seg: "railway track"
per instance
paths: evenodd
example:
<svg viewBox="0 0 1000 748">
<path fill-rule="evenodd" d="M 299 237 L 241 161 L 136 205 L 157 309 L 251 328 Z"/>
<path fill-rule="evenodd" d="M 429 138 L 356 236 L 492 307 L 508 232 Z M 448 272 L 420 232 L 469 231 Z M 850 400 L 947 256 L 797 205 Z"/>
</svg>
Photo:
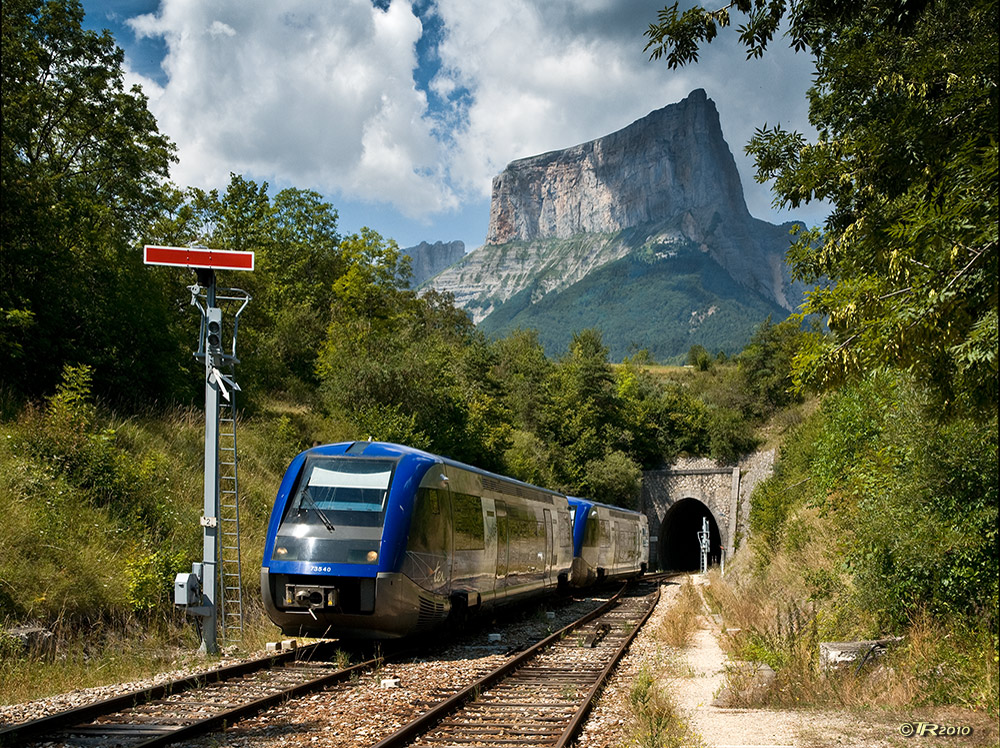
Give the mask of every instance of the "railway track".
<svg viewBox="0 0 1000 748">
<path fill-rule="evenodd" d="M 401 748 L 405 746 L 566 746 L 576 737 L 599 691 L 616 664 L 653 610 L 659 597 L 659 584 L 648 580 L 630 584 L 603 606 L 545 639 L 448 699 L 433 706 L 417 718 L 377 744 L 373 748 Z"/>
<path fill-rule="evenodd" d="M 26 746 L 39 743 L 57 743 L 68 746 L 91 746 L 133 748 L 150 748 L 167 745 L 215 731 L 288 699 L 303 695 L 351 678 L 355 674 L 374 667 L 382 660 L 370 660 L 344 668 L 319 659 L 328 655 L 329 644 L 319 643 L 287 652 L 215 670 L 130 693 L 9 727 L 0 728 L 0 746 Z"/>
<path fill-rule="evenodd" d="M 410 707 L 421 716 L 378 744 L 379 748 L 411 744 L 434 745 L 482 744 L 487 745 L 564 745 L 579 730 L 601 685 L 655 604 L 658 578 L 624 589 L 608 602 L 517 655 L 508 658 L 496 671 L 471 675 L 472 683 L 439 694 L 429 693 Z M 134 748 L 170 745 L 230 727 L 278 704 L 312 692 L 327 690 L 386 664 L 407 658 L 403 651 L 343 668 L 326 661 L 335 647 L 327 642 L 186 678 L 0 729 L 0 746 L 60 745 Z"/>
</svg>

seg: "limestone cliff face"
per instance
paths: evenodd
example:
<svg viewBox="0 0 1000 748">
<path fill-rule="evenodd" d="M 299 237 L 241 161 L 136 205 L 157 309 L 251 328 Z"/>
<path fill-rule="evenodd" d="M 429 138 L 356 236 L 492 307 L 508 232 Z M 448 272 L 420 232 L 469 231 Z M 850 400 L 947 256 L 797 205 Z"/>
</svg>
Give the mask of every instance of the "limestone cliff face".
<svg viewBox="0 0 1000 748">
<path fill-rule="evenodd" d="M 616 133 L 577 146 L 512 162 L 493 182 L 490 223 L 487 245 L 544 238 L 566 238 L 581 233 L 611 233 L 646 223 L 678 219 L 698 224 L 714 217 L 749 219 L 735 162 L 724 140 L 715 104 L 699 88 L 679 103 L 659 109 Z"/>
<path fill-rule="evenodd" d="M 433 288 L 451 292 L 477 323 L 498 310 L 509 299 L 529 289 L 532 304 L 554 292 L 563 291 L 605 265 L 639 251 L 665 258 L 678 251 L 699 251 L 705 253 L 741 286 L 789 311 L 801 300 L 802 288 L 791 283 L 783 258 L 789 244 L 788 225 L 777 226 L 753 218 L 748 212 L 734 158 L 723 137 L 716 107 L 703 90 L 695 90 L 684 100 L 655 111 L 615 133 L 570 148 L 514 161 L 494 180 L 487 243 L 432 280 Z"/>
<path fill-rule="evenodd" d="M 402 254 L 410 257 L 412 274 L 411 286 L 415 288 L 430 278 L 462 259 L 465 255 L 465 245 L 463 241 L 458 240 L 450 242 L 436 241 L 433 245 L 425 241 L 415 246 L 407 248 L 401 250 Z"/>
</svg>

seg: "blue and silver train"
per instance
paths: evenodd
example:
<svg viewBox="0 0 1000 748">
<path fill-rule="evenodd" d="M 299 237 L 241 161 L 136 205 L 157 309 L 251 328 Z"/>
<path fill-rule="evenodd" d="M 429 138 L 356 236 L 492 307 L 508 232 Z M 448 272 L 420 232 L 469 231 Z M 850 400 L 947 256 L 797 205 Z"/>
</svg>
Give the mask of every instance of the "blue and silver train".
<svg viewBox="0 0 1000 748">
<path fill-rule="evenodd" d="M 397 638 L 433 630 L 450 618 L 458 619 L 545 594 L 566 585 L 583 586 L 599 579 L 642 573 L 648 559 L 648 535 L 644 515 L 563 495 L 409 447 L 379 442 L 347 442 L 316 447 L 296 456 L 285 473 L 270 517 L 261 572 L 261 589 L 267 613 L 286 635 L 379 639 Z M 590 521 L 596 529 L 587 534 Z"/>
</svg>

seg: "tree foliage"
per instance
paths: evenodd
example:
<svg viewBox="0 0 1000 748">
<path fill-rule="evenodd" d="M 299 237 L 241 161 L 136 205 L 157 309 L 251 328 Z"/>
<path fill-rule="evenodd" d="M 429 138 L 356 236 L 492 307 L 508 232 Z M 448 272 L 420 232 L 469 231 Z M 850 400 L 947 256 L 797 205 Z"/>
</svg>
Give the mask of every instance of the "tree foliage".
<svg viewBox="0 0 1000 748">
<path fill-rule="evenodd" d="M 161 208 L 143 232 L 143 242 L 182 246 L 205 246 L 233 250 L 247 250 L 255 252 L 254 273 L 218 273 L 219 286 L 238 286 L 253 296 L 240 324 L 240 351 L 253 353 L 241 359 L 240 382 L 248 392 L 292 392 L 301 396 L 317 386 L 316 360 L 329 323 L 334 296 L 333 285 L 347 268 L 342 256 L 337 211 L 315 191 L 289 187 L 270 197 L 267 183 L 258 183 L 232 173 L 226 190 L 181 189 L 169 183 L 161 187 Z M 172 290 L 178 301 L 186 301 L 185 275 L 171 269 Z M 181 321 L 187 346 L 195 343 L 190 315 Z"/>
<path fill-rule="evenodd" d="M 139 229 L 158 209 L 160 184 L 173 157 L 173 145 L 159 131 L 139 88 L 125 89 L 122 67 L 123 55 L 107 32 L 99 34 L 82 29 L 83 10 L 78 2 L 15 0 L 3 4 L 2 57 L 2 133 L 0 137 L 0 184 L 3 194 L 0 255 L 0 324 L 4 343 L 0 347 L 0 364 L 10 385 L 34 395 L 53 387 L 65 362 L 94 364 L 97 384 L 103 392 L 124 398 L 147 397 L 164 388 L 179 387 L 176 342 L 170 335 L 171 305 L 161 274 L 146 272 L 133 245 Z"/>
<path fill-rule="evenodd" d="M 717 10 L 665 8 L 647 31 L 652 58 L 665 58 L 670 68 L 697 61 L 700 44 L 711 42 L 736 12 L 747 18 L 737 31 L 749 57 L 761 56 L 784 23 L 793 47 L 813 55 L 817 71 L 809 94 L 811 123 L 819 133 L 814 143 L 777 125 L 760 127 L 746 150 L 756 157 L 759 182 L 773 180 L 776 205 L 794 208 L 810 200 L 827 199 L 834 207 L 823 228 L 800 232 L 789 258 L 798 277 L 815 284 L 803 311 L 827 318 L 831 335 L 815 333 L 796 357 L 799 385 L 835 384 L 874 366 L 902 365 L 933 385 L 940 404 L 960 408 L 995 403 L 997 380 L 997 156 L 998 123 L 997 70 L 997 3 L 993 0 L 962 0 L 944 3 L 876 1 L 832 4 L 813 0 L 737 0 Z"/>
</svg>

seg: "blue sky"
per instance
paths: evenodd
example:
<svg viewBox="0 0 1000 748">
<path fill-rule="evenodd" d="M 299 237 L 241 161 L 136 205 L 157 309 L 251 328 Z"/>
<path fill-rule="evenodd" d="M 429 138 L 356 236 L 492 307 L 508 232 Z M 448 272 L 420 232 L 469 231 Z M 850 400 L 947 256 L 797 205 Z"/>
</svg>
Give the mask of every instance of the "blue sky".
<svg viewBox="0 0 1000 748">
<path fill-rule="evenodd" d="M 261 4 L 237 0 L 83 0 L 86 27 L 110 30 L 125 53 L 128 80 L 142 85 L 162 131 L 177 144 L 180 161 L 171 174 L 177 185 L 224 189 L 232 172 L 270 184 L 274 190 L 290 186 L 320 191 L 339 211 L 341 232 L 351 233 L 367 225 L 404 247 L 423 241 L 462 239 L 469 250 L 482 245 L 488 227 L 490 182 L 511 160 L 574 145 L 618 130 L 655 109 L 680 100 L 695 88 L 704 88 L 719 108 L 723 131 L 737 161 L 751 214 L 766 220 L 820 222 L 826 211 L 819 205 L 791 214 L 773 211 L 768 187 L 755 184 L 743 147 L 757 125 L 778 123 L 809 133 L 805 92 L 810 83 L 811 61 L 779 42 L 763 60 L 745 61 L 745 52 L 726 34 L 703 51 L 701 63 L 674 72 L 643 54 L 644 32 L 664 0 L 374 0 L 283 0 Z"/>
</svg>

